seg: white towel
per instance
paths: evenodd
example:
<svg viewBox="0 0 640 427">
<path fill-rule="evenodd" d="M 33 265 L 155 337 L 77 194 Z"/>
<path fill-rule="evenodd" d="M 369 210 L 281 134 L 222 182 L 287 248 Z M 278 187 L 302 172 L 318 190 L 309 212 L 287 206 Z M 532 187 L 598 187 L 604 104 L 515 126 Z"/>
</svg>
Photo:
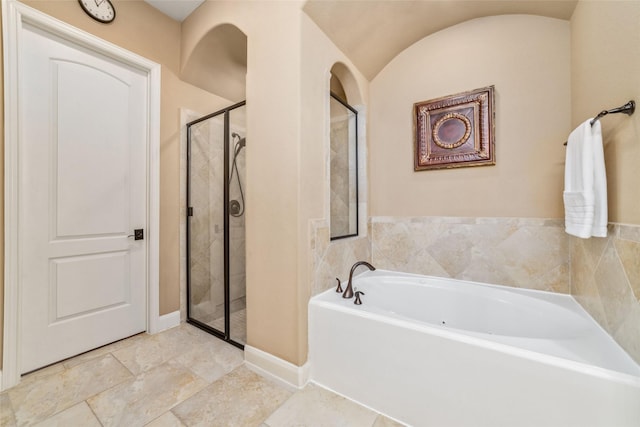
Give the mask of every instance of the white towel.
<svg viewBox="0 0 640 427">
<path fill-rule="evenodd" d="M 569 234 L 583 238 L 607 236 L 607 224 L 608 220 L 607 205 L 606 177 L 600 121 L 596 121 L 592 127 L 589 119 L 576 128 L 569 136 L 566 151 L 564 200 L 565 210 L 565 231 Z"/>
</svg>

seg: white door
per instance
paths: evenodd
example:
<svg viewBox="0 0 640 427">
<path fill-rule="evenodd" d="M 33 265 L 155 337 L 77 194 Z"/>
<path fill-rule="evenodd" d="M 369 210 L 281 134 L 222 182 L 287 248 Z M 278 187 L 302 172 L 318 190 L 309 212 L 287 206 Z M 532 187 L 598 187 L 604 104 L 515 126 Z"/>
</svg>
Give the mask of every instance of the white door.
<svg viewBox="0 0 640 427">
<path fill-rule="evenodd" d="M 114 60 L 34 27 L 25 25 L 19 56 L 20 133 L 18 154 L 19 184 L 19 208 L 20 342 L 21 372 L 26 372 L 134 334 L 146 330 L 146 240 L 133 240 L 134 229 L 146 229 L 147 207 L 146 177 L 147 123 L 147 90 L 145 74 Z"/>
</svg>

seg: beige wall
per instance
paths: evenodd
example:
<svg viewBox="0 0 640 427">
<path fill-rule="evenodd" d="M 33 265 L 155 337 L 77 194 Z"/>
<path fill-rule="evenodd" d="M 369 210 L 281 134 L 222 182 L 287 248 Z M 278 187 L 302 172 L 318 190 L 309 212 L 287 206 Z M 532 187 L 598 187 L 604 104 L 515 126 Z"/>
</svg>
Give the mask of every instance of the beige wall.
<svg viewBox="0 0 640 427">
<path fill-rule="evenodd" d="M 204 114 L 228 105 L 228 101 L 183 82 L 177 76 L 180 58 L 180 23 L 174 21 L 142 1 L 112 1 L 117 9 L 117 17 L 113 23 L 106 25 L 98 23 L 85 14 L 76 1 L 54 0 L 45 1 L 24 1 L 24 3 L 83 30 L 161 64 L 162 68 L 161 92 L 160 205 L 160 315 L 179 310 L 179 214 L 180 208 L 179 143 L 180 139 L 179 108 L 184 107 Z M 3 319 L 3 305 L 0 303 L 0 327 Z"/>
<path fill-rule="evenodd" d="M 571 124 L 575 126 L 602 110 L 617 107 L 632 99 L 640 104 L 640 1 L 581 1 L 576 8 L 571 20 L 572 119 Z M 630 117 L 621 114 L 609 116 L 601 120 L 605 152 L 605 161 L 607 172 L 609 222 L 640 224 L 640 194 L 638 188 L 640 181 L 640 112 Z"/>
<path fill-rule="evenodd" d="M 200 42 L 216 26 L 228 23 L 235 25 L 247 35 L 247 138 L 252 143 L 246 153 L 247 177 L 246 191 L 247 303 L 247 344 L 299 365 L 307 360 L 307 305 L 310 293 L 309 248 L 309 219 L 324 217 L 328 212 L 325 162 L 328 157 L 328 101 L 330 69 L 337 60 L 351 64 L 301 10 L 302 2 L 220 2 L 205 3 L 183 23 L 182 42 L 182 61 L 187 64 Z M 358 73 L 359 82 L 367 82 Z"/>
<path fill-rule="evenodd" d="M 564 162 L 564 143 L 570 130 L 570 80 L 569 23 L 563 20 L 525 15 L 505 15 L 472 20 L 441 31 L 423 39 L 401 53 L 379 73 L 370 86 L 370 124 L 371 216 L 558 217 L 563 216 L 562 197 Z M 496 165 L 448 170 L 413 171 L 413 132 L 412 107 L 415 102 L 431 99 L 495 84 L 495 131 Z"/>
<path fill-rule="evenodd" d="M 298 359 L 300 365 L 306 361 L 307 353 L 307 317 L 308 302 L 317 283 L 315 279 L 317 272 L 314 266 L 320 266 L 315 260 L 317 255 L 314 249 L 316 245 L 324 247 L 341 247 L 348 243 L 329 242 L 329 233 L 316 233 L 315 219 L 329 220 L 330 214 L 329 164 L 330 160 L 330 145 L 329 128 L 330 118 L 329 97 L 331 68 L 337 63 L 341 64 L 333 70 L 338 70 L 340 78 L 352 106 L 358 108 L 366 105 L 368 101 L 368 81 L 306 14 L 302 14 L 301 39 L 301 85 L 300 114 L 302 132 L 300 136 L 300 169 L 301 173 L 299 199 L 299 217 L 298 221 L 299 247 L 297 262 L 300 267 L 298 279 L 300 290 L 298 302 L 298 322 L 300 326 L 298 340 Z M 366 132 L 359 132 L 359 157 L 366 153 Z M 348 262 L 349 267 L 356 260 L 354 251 L 347 251 L 340 261 Z M 361 181 L 361 192 L 360 202 L 367 202 L 366 187 Z M 359 121 L 365 123 L 368 119 L 365 108 L 359 115 Z M 333 270 L 332 273 L 343 277 L 349 271 L 341 267 L 340 271 Z M 361 204 L 360 216 L 366 218 L 368 214 Z M 366 234 L 365 227 L 361 226 L 360 235 Z M 366 162 L 366 158 L 360 158 L 361 165 Z M 334 283 L 333 276 L 329 282 L 331 287 Z"/>
<path fill-rule="evenodd" d="M 247 35 L 247 74 L 246 78 L 247 118 L 247 139 L 251 144 L 246 153 L 246 230 L 247 344 L 294 363 L 300 363 L 298 335 L 301 327 L 298 321 L 298 229 L 296 225 L 298 220 L 300 109 L 300 5 L 296 2 L 204 2 L 183 24 L 182 41 L 182 61 L 186 64 L 202 38 L 214 27 L 230 22 Z"/>
</svg>

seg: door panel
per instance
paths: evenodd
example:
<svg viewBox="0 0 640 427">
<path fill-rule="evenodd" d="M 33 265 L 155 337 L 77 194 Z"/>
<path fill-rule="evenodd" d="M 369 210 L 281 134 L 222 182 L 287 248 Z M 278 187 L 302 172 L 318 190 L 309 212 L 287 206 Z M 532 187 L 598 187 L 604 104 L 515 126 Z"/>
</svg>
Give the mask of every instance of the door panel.
<svg viewBox="0 0 640 427">
<path fill-rule="evenodd" d="M 57 237 L 114 233 L 126 233 L 128 225 L 128 185 L 129 157 L 128 130 L 132 125 L 130 118 L 129 85 L 118 77 L 84 64 L 53 60 L 52 65 L 55 80 L 53 90 L 57 129 L 54 145 L 57 149 L 51 182 L 57 182 L 56 189 Z M 91 96 L 68 96 L 73 93 L 90 94 Z M 95 105 L 97 99 L 101 105 Z"/>
<path fill-rule="evenodd" d="M 129 272 L 129 258 L 127 251 L 95 255 L 60 258 L 51 260 L 51 290 L 54 294 L 50 299 L 50 303 L 55 303 L 51 308 L 52 315 L 51 323 L 81 316 L 95 312 L 130 303 L 131 290 L 128 278 Z"/>
<path fill-rule="evenodd" d="M 137 228 L 146 228 L 146 212 L 147 88 L 144 74 L 104 56 L 27 25 L 24 29 L 19 63 L 20 75 L 19 87 L 21 123 L 19 153 L 20 274 L 21 371 L 26 372 L 145 330 L 146 326 L 146 278 L 147 244 L 127 237 Z"/>
</svg>

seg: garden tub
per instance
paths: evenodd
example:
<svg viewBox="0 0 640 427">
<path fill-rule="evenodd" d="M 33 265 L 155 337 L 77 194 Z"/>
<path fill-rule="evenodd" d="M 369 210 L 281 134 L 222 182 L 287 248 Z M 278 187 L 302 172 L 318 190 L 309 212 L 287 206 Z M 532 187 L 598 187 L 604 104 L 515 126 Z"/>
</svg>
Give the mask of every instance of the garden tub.
<svg viewBox="0 0 640 427">
<path fill-rule="evenodd" d="M 570 295 L 379 270 L 359 274 L 353 280 L 354 289 L 364 292 L 361 306 L 331 290 L 312 297 L 309 307 L 309 356 L 311 367 L 311 381 L 401 422 L 413 426 L 633 426 L 640 427 L 640 368 Z"/>
</svg>

